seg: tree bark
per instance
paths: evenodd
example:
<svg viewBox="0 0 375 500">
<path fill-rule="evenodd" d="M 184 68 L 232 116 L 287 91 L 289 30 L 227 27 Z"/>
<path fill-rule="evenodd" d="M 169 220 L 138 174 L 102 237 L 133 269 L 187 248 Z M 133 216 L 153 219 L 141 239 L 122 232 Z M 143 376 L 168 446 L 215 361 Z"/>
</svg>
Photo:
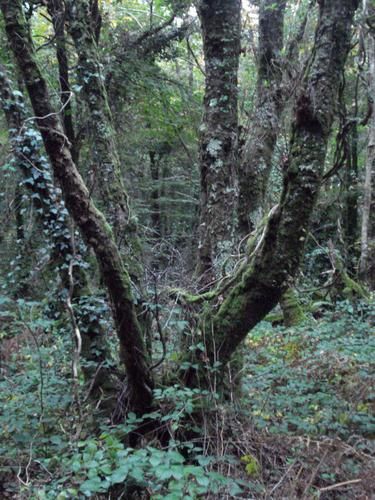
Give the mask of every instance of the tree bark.
<svg viewBox="0 0 375 500">
<path fill-rule="evenodd" d="M 71 145 L 71 151 L 74 162 L 77 163 L 79 154 L 73 123 L 73 110 L 71 104 L 71 90 L 69 80 L 69 65 L 66 47 L 65 31 L 64 27 L 66 14 L 63 0 L 48 0 L 47 7 L 52 20 L 55 35 L 56 51 L 59 73 L 60 95 L 60 99 L 63 109 L 62 113 L 64 129 Z"/>
<path fill-rule="evenodd" d="M 111 110 L 109 104 L 100 62 L 98 56 L 97 38 L 93 26 L 90 0 L 66 0 L 68 30 L 74 42 L 78 57 L 77 72 L 79 82 L 82 87 L 82 96 L 90 113 L 90 129 L 94 161 L 93 172 L 93 177 L 96 181 L 95 188 L 99 190 L 100 196 L 106 207 L 106 214 L 109 221 L 113 226 L 116 241 L 120 246 L 125 243 L 129 259 L 135 254 L 138 254 L 140 249 L 137 239 L 135 222 L 131 217 L 128 196 L 124 185 L 121 168 L 121 164 L 116 143 L 116 137 Z M 132 274 L 137 266 L 136 261 L 132 261 L 130 267 Z"/>
<path fill-rule="evenodd" d="M 127 376 L 127 394 L 130 408 L 139 414 L 147 412 L 151 408 L 153 383 L 147 361 L 147 355 L 138 321 L 136 316 L 129 275 L 124 266 L 118 249 L 115 243 L 112 232 L 102 213 L 96 208 L 84 183 L 72 159 L 68 141 L 58 117 L 51 105 L 46 83 L 35 60 L 34 50 L 23 13 L 21 0 L 16 0 L 10 3 L 6 0 L 0 0 L 0 6 L 3 14 L 8 39 L 17 61 L 19 69 L 24 79 L 36 117 L 36 121 L 39 129 L 56 178 L 61 184 L 66 206 L 88 245 L 92 247 L 96 256 L 103 281 L 109 293 L 118 337 L 120 342 L 120 356 L 126 368 Z"/>
<path fill-rule="evenodd" d="M 197 275 L 207 273 L 206 282 L 213 276 L 212 269 L 216 259 L 229 252 L 233 238 L 235 200 L 234 177 L 237 159 L 237 133 L 238 125 L 237 102 L 237 79 L 240 49 L 241 0 L 202 0 L 198 9 L 202 30 L 205 65 L 205 81 L 204 114 L 201 126 L 200 143 L 200 167 L 201 183 L 199 241 Z"/>
<path fill-rule="evenodd" d="M 70 286 L 70 281 L 68 269 L 70 260 L 75 257 L 71 234 L 71 222 L 60 193 L 53 184 L 50 170 L 50 166 L 42 154 L 43 144 L 40 134 L 27 119 L 25 103 L 20 95 L 16 96 L 14 92 L 12 83 L 7 76 L 5 68 L 0 64 L 0 102 L 4 112 L 8 126 L 11 144 L 17 167 L 21 170 L 24 178 L 23 184 L 29 190 L 37 216 L 41 222 L 44 233 L 50 241 L 52 249 L 51 254 L 51 259 L 59 274 L 62 287 L 67 290 Z M 106 336 L 99 317 L 87 320 L 81 330 L 82 340 L 82 355 L 89 364 L 83 371 L 85 376 L 92 386 L 91 394 L 92 398 L 105 398 L 107 409 L 115 406 L 115 390 L 113 362 Z M 75 265 L 73 269 L 74 287 L 72 300 L 79 306 L 78 321 L 84 308 L 80 307 L 82 302 L 86 303 L 91 294 L 90 287 L 86 273 L 79 265 Z M 109 381 L 112 381 L 112 387 L 109 387 Z"/>
<path fill-rule="evenodd" d="M 216 312 L 211 313 L 202 319 L 202 329 L 206 335 L 206 357 L 212 365 L 216 360 L 225 365 L 250 330 L 275 306 L 298 270 L 303 254 L 304 245 L 308 232 L 311 215 L 317 198 L 322 177 L 327 144 L 334 116 L 339 83 L 350 47 L 351 29 L 354 13 L 358 5 L 358 0 L 325 0 L 319 2 L 320 12 L 311 59 L 295 107 L 290 148 L 289 166 L 285 174 L 283 190 L 278 208 L 270 218 L 262 245 L 260 250 L 250 262 L 243 274 L 240 283 L 233 287 Z"/>
<path fill-rule="evenodd" d="M 359 275 L 362 280 L 368 284 L 371 290 L 375 290 L 375 198 L 374 194 L 375 182 L 375 105 L 374 101 L 375 91 L 375 34 L 373 29 L 370 29 L 367 35 L 367 41 L 368 75 L 368 93 L 370 97 L 371 114 L 368 126 L 369 135 L 368 140 L 363 193 L 362 219 L 361 228 L 361 252 L 359 266 Z M 370 8 L 370 12 L 365 13 L 375 15 L 375 8 Z"/>
<path fill-rule="evenodd" d="M 238 225 L 242 237 L 253 231 L 260 217 L 272 164 L 271 162 L 278 135 L 279 123 L 283 105 L 283 98 L 281 86 L 283 72 L 281 54 L 284 44 L 283 32 L 284 28 L 284 16 L 286 4 L 286 0 L 261 0 L 259 14 L 259 30 L 257 95 L 254 112 L 252 116 L 248 138 L 245 144 L 240 162 L 239 177 Z"/>
</svg>

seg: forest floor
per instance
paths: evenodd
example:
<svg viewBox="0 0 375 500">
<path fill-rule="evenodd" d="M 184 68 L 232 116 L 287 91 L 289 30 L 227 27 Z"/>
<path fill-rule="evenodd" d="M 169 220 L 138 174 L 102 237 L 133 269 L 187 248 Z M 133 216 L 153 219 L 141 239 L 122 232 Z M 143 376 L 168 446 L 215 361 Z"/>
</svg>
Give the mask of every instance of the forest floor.
<svg viewBox="0 0 375 500">
<path fill-rule="evenodd" d="M 375 490 L 375 391 L 373 313 L 368 306 L 354 307 L 345 301 L 315 320 L 312 316 L 298 327 L 273 326 L 268 322 L 263 322 L 249 334 L 242 353 L 242 370 L 231 373 L 228 393 L 224 399 L 213 392 L 186 389 L 178 385 L 157 389 L 155 395 L 159 410 L 148 416 L 164 424 L 171 436 L 169 448 L 163 448 L 154 436 L 146 436 L 136 449 L 130 448 L 125 436 L 143 422 L 131 413 L 124 424 L 115 426 L 103 421 L 99 431 L 94 429 L 95 410 L 89 402 L 83 381 L 75 388 L 70 377 L 70 336 L 61 332 L 60 326 L 41 319 L 35 312 L 36 304 L 22 304 L 22 319 L 12 322 L 13 336 L 9 336 L 9 326 L 0 333 L 7 343 L 6 357 L 3 351 L 0 382 L 0 497 L 17 499 L 144 498 L 177 500 L 193 498 L 315 499 L 373 499 Z M 170 352 L 168 362 L 173 365 L 176 353 Z M 50 328 L 50 336 L 41 333 Z"/>
</svg>

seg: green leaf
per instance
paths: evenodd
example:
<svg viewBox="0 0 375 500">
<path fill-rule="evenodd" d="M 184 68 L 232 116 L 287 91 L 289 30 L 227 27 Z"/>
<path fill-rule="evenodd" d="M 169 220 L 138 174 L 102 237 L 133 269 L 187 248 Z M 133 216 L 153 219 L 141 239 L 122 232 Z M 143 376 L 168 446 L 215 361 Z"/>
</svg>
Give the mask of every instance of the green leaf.
<svg viewBox="0 0 375 500">
<path fill-rule="evenodd" d="M 80 486 L 80 490 L 85 496 L 90 497 L 92 493 L 94 493 L 102 491 L 102 483 L 101 479 L 97 477 L 93 477 L 93 478 L 87 480 L 83 482 Z"/>
<path fill-rule="evenodd" d="M 122 465 L 111 474 L 110 478 L 109 478 L 112 484 L 116 484 L 123 483 L 127 476 L 128 476 L 129 468 L 127 465 Z"/>
<path fill-rule="evenodd" d="M 208 477 L 206 476 L 196 476 L 196 480 L 199 485 L 203 486 L 208 487 L 209 483 L 210 482 Z"/>
</svg>

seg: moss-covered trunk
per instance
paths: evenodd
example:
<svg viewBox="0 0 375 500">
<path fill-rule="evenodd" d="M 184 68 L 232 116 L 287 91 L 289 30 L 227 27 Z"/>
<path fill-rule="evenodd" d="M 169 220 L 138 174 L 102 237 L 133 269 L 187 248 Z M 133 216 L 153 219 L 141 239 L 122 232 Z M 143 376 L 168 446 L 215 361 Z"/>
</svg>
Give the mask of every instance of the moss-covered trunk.
<svg viewBox="0 0 375 500">
<path fill-rule="evenodd" d="M 6 0 L 0 0 L 0 5 L 4 18 L 8 38 L 27 88 L 44 144 L 52 165 L 55 177 L 61 186 L 67 208 L 87 243 L 95 252 L 102 278 L 110 296 L 116 328 L 121 348 L 121 358 L 125 365 L 127 374 L 127 392 L 130 408 L 139 413 L 144 413 L 150 408 L 152 400 L 152 380 L 148 367 L 146 351 L 135 311 L 129 275 L 124 266 L 118 249 L 115 243 L 112 232 L 103 215 L 95 206 L 85 185 L 72 159 L 69 144 L 58 116 L 52 107 L 46 83 L 35 60 L 35 54 L 22 9 L 21 0 L 10 3 Z"/>
<path fill-rule="evenodd" d="M 78 57 L 77 68 L 78 80 L 82 88 L 81 95 L 89 113 L 90 131 L 93 157 L 92 176 L 95 182 L 94 189 L 99 192 L 107 218 L 114 228 L 115 238 L 118 245 L 126 248 L 129 257 L 139 253 L 140 248 L 137 240 L 135 223 L 131 216 L 128 196 L 124 185 L 121 168 L 121 164 L 116 143 L 116 135 L 101 66 L 99 59 L 96 32 L 92 20 L 91 2 L 87 0 L 66 0 L 68 30 L 73 40 Z M 136 259 L 134 259 L 129 267 L 129 272 L 135 275 Z"/>
<path fill-rule="evenodd" d="M 259 218 L 263 203 L 271 167 L 271 162 L 278 134 L 280 116 L 283 108 L 283 104 L 281 84 L 282 78 L 281 53 L 283 48 L 284 13 L 286 4 L 286 0 L 262 0 L 260 4 L 259 15 L 258 68 L 257 93 L 255 107 L 249 127 L 249 134 L 244 147 L 242 157 L 240 161 L 239 177 L 238 225 L 242 236 L 253 230 Z"/>
<path fill-rule="evenodd" d="M 238 126 L 237 107 L 237 78 L 240 49 L 241 0 L 203 0 L 199 5 L 199 15 L 201 22 L 205 63 L 205 81 L 204 114 L 201 126 L 200 151 L 201 189 L 198 263 L 197 274 L 211 271 L 214 259 L 229 251 L 233 235 L 235 200 L 234 179 L 237 157 L 237 130 Z"/>
<path fill-rule="evenodd" d="M 328 139 L 333 121 L 338 88 L 350 46 L 351 29 L 354 13 L 358 5 L 358 0 L 327 0 L 319 2 L 320 12 L 312 54 L 295 107 L 290 148 L 289 164 L 285 174 L 283 190 L 278 208 L 270 218 L 261 248 L 242 276 L 240 283 L 233 287 L 217 311 L 202 319 L 202 327 L 206 334 L 206 357 L 212 364 L 216 361 L 226 364 L 234 352 L 250 330 L 275 306 L 298 270 L 302 257 L 311 215 L 317 198 L 322 177 Z"/>
</svg>

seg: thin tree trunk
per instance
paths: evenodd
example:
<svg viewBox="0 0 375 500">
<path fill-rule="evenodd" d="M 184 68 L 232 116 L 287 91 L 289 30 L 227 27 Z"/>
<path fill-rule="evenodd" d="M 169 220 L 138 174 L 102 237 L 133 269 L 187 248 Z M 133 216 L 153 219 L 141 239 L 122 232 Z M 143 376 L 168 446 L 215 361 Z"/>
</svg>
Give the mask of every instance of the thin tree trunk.
<svg viewBox="0 0 375 500">
<path fill-rule="evenodd" d="M 362 221 L 361 228 L 361 252 L 359 266 L 359 275 L 362 280 L 368 283 L 369 287 L 373 290 L 375 289 L 375 200 L 374 192 L 375 182 L 375 105 L 373 100 L 375 95 L 375 34 L 373 30 L 370 30 L 367 36 L 367 56 L 369 65 L 368 72 L 368 91 L 371 101 L 371 114 L 368 127 L 369 133 L 363 192 Z M 375 9 L 371 9 L 371 13 L 375 13 Z"/>
<path fill-rule="evenodd" d="M 344 186 L 345 188 L 345 204 L 343 213 L 346 263 L 346 267 L 352 276 L 354 269 L 354 261 L 358 262 L 358 254 L 355 260 L 356 244 L 358 240 L 359 233 L 358 214 L 358 129 L 355 122 L 352 126 L 347 139 L 348 145 L 348 152 L 345 168 Z"/>
<path fill-rule="evenodd" d="M 139 245 L 137 239 L 135 222 L 131 218 L 128 195 L 125 189 L 122 176 L 121 165 L 116 143 L 116 135 L 101 67 L 98 55 L 98 48 L 92 20 L 91 4 L 90 0 L 66 0 L 68 30 L 74 42 L 78 57 L 77 69 L 79 82 L 82 87 L 82 96 L 90 114 L 90 129 L 94 161 L 93 176 L 96 181 L 95 187 L 99 190 L 100 196 L 106 207 L 106 214 L 109 221 L 113 226 L 116 242 L 121 246 L 124 242 L 127 247 L 128 257 L 139 253 Z M 138 265 L 134 259 L 129 267 L 133 274 Z"/>
<path fill-rule="evenodd" d="M 65 133 L 69 140 L 71 145 L 72 158 L 77 164 L 79 153 L 76 141 L 73 123 L 73 111 L 71 103 L 71 91 L 69 81 L 69 66 L 66 47 L 65 31 L 64 28 L 66 14 L 63 0 L 48 0 L 47 6 L 52 22 L 55 34 L 56 52 L 59 72 L 60 98 L 63 109 L 62 114 Z"/>
<path fill-rule="evenodd" d="M 238 228 L 242 239 L 254 230 L 263 214 L 267 188 L 272 167 L 272 159 L 279 133 L 281 116 L 284 110 L 289 95 L 285 95 L 294 85 L 295 75 L 286 79 L 287 68 L 298 65 L 298 45 L 303 38 L 307 19 L 308 7 L 295 37 L 289 43 L 284 56 L 282 54 L 284 47 L 284 17 L 286 5 L 286 0 L 261 0 L 259 14 L 259 37 L 257 57 L 258 72 L 256 101 L 250 124 L 247 138 L 240 161 L 238 176 L 239 191 L 238 210 Z M 284 305 L 294 303 L 296 318 L 300 309 L 297 296 L 291 287 L 286 291 L 286 296 L 281 298 L 281 306 L 284 313 L 284 324 L 290 323 L 290 312 L 292 308 Z"/>
<path fill-rule="evenodd" d="M 24 217 L 23 219 L 22 207 L 23 191 L 19 182 L 17 182 L 15 190 L 14 200 L 16 228 L 16 238 L 22 245 L 25 244 Z M 1 79 L 1 74 L 0 77 Z"/>
<path fill-rule="evenodd" d="M 238 225 L 242 237 L 253 230 L 260 218 L 272 163 L 271 162 L 278 134 L 280 117 L 283 107 L 283 99 L 281 85 L 283 71 L 281 65 L 281 53 L 284 43 L 283 31 L 286 0 L 262 0 L 260 4 L 259 17 L 258 71 L 257 94 L 254 112 L 252 116 L 248 138 L 243 149 L 239 173 Z"/>
<path fill-rule="evenodd" d="M 73 161 L 66 136 L 59 119 L 52 107 L 46 83 L 35 60 L 34 50 L 23 13 L 21 0 L 15 0 L 10 3 L 6 0 L 0 0 L 0 5 L 4 18 L 7 36 L 17 61 L 19 69 L 24 79 L 36 117 L 36 121 L 39 129 L 56 178 L 61 185 L 66 205 L 73 219 L 80 230 L 86 242 L 95 252 L 102 278 L 110 297 L 117 334 L 120 342 L 120 356 L 126 368 L 127 376 L 127 394 L 130 408 L 137 413 L 145 413 L 151 407 L 153 382 L 149 371 L 146 352 L 141 331 L 136 316 L 129 275 L 124 266 L 110 228 L 102 213 L 96 208 L 84 183 Z"/>
<path fill-rule="evenodd" d="M 154 239 L 160 239 L 162 235 L 161 219 L 160 196 L 160 177 L 159 173 L 160 167 L 160 156 L 158 157 L 156 151 L 149 151 L 150 165 L 150 171 L 152 183 L 151 194 L 151 220 L 153 235 Z"/>
<path fill-rule="evenodd" d="M 231 247 L 234 227 L 235 193 L 234 184 L 234 176 L 237 159 L 237 133 L 238 125 L 237 102 L 237 79 L 240 49 L 241 0 L 201 0 L 198 11 L 201 22 L 205 63 L 205 83 L 204 114 L 201 127 L 200 144 L 200 159 L 201 181 L 199 241 L 197 275 L 206 274 L 206 283 L 212 276 L 215 259 L 227 254 Z"/>
</svg>

